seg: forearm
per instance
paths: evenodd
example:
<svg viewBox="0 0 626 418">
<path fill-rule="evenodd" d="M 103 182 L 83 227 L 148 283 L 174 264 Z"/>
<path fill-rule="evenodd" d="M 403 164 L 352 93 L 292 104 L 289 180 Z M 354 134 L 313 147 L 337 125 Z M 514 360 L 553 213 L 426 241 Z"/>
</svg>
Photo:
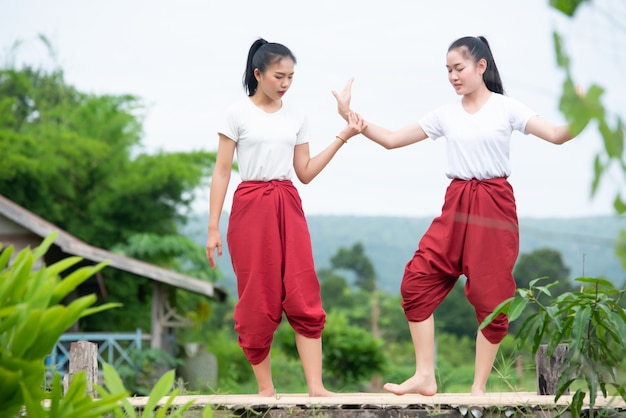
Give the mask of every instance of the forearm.
<svg viewBox="0 0 626 418">
<path fill-rule="evenodd" d="M 311 182 L 328 164 L 338 151 L 345 143 L 341 138 L 346 139 L 340 135 L 327 146 L 327 147 L 315 156 L 309 159 L 307 163 L 302 170 L 297 171 L 298 178 L 302 183 L 307 184 Z"/>
<path fill-rule="evenodd" d="M 394 142 L 393 133 L 389 130 L 380 126 L 373 124 L 368 121 L 366 129 L 363 130 L 362 134 L 369 139 L 387 149 L 391 149 L 396 147 Z"/>
<path fill-rule="evenodd" d="M 214 172 L 213 174 L 210 191 L 209 215 L 208 230 L 219 230 L 219 222 L 224 203 L 228 185 L 230 180 L 230 170 L 228 173 Z"/>
</svg>

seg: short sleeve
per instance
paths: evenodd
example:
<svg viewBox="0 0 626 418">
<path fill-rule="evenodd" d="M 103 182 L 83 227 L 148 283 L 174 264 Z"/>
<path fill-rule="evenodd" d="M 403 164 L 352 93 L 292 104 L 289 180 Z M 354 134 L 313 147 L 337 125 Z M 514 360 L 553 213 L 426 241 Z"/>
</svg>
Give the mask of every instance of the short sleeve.
<svg viewBox="0 0 626 418">
<path fill-rule="evenodd" d="M 533 110 L 524 104 L 513 98 L 507 97 L 507 105 L 509 109 L 509 119 L 512 129 L 527 134 L 526 130 L 526 125 L 530 118 L 538 114 Z"/>
<path fill-rule="evenodd" d="M 422 117 L 418 122 L 423 131 L 425 132 L 428 137 L 434 140 L 444 136 L 442 128 L 441 121 L 439 115 L 440 109 L 431 112 Z"/>
<path fill-rule="evenodd" d="M 309 126 L 308 119 L 305 115 L 301 115 L 301 123 L 300 128 L 298 131 L 296 141 L 296 145 L 310 142 L 309 141 Z"/>
<path fill-rule="evenodd" d="M 222 134 L 236 142 L 239 140 L 240 135 L 239 128 L 239 124 L 238 120 L 237 115 L 238 114 L 233 107 L 229 107 L 226 111 L 222 116 L 218 130 L 218 134 Z"/>
</svg>

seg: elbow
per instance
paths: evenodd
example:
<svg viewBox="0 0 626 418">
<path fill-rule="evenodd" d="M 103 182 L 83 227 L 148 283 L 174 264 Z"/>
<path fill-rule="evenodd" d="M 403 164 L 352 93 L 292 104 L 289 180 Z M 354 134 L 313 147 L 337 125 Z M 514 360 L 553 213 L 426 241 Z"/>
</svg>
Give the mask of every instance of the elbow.
<svg viewBox="0 0 626 418">
<path fill-rule="evenodd" d="M 309 176 L 305 176 L 297 175 L 298 179 L 301 183 L 306 185 L 310 183 L 313 179 L 314 177 Z"/>
</svg>

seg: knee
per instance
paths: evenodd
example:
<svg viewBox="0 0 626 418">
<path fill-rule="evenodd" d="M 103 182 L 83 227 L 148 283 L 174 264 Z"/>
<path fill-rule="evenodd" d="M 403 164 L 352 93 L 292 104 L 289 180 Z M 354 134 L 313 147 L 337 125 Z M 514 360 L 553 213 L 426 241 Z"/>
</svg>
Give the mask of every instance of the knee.
<svg viewBox="0 0 626 418">
<path fill-rule="evenodd" d="M 310 314 L 304 317 L 293 316 L 287 315 L 287 319 L 295 332 L 308 338 L 320 338 L 326 322 L 326 315 L 324 310 L 320 309 L 316 314 Z"/>
<path fill-rule="evenodd" d="M 500 314 L 490 323 L 481 331 L 484 337 L 492 344 L 499 344 L 504 338 L 508 332 L 508 319 L 504 314 Z M 479 317 L 479 323 L 482 323 L 484 316 L 481 320 Z"/>
</svg>

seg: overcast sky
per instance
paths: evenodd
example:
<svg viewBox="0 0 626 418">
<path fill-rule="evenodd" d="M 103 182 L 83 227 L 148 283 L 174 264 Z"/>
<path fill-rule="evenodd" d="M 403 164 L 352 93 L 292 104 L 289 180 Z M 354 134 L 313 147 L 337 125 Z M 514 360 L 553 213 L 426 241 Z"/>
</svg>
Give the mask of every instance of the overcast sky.
<svg viewBox="0 0 626 418">
<path fill-rule="evenodd" d="M 299 104 L 308 115 L 313 135 L 310 147 L 315 154 L 325 147 L 343 127 L 331 90 L 341 89 L 349 77 L 354 75 L 353 108 L 369 120 L 389 128 L 398 128 L 414 122 L 431 109 L 458 98 L 446 79 L 445 56 L 448 45 L 462 35 L 484 35 L 489 40 L 507 92 L 553 122 L 565 122 L 557 109 L 563 75 L 555 65 L 551 32 L 557 28 L 566 38 L 566 46 L 573 60 L 573 77 L 585 87 L 595 82 L 608 89 L 603 101 L 614 112 L 626 110 L 626 86 L 623 80 L 625 33 L 611 29 L 611 20 L 626 16 L 626 4 L 621 0 L 594 0 L 595 9 L 583 8 L 574 20 L 565 19 L 547 6 L 549 0 L 419 0 L 318 0 L 314 1 L 162 0 L 0 0 L 0 57 L 3 64 L 13 60 L 48 66 L 55 65 L 36 36 L 43 33 L 51 42 L 68 83 L 85 92 L 99 94 L 135 94 L 146 103 L 144 144 L 147 152 L 165 151 L 217 150 L 217 124 L 226 105 L 245 96 L 240 82 L 249 45 L 258 37 L 289 46 L 298 59 L 293 86 L 284 99 Z M 339 214 L 407 216 L 431 216 L 439 214 L 448 180 L 445 176 L 445 142 L 429 140 L 390 152 L 359 135 L 342 148 L 327 168 L 309 185 L 297 184 L 307 214 Z M 515 134 L 512 141 L 512 173 L 510 180 L 516 192 L 519 217 L 574 217 L 613 213 L 611 205 L 614 188 L 607 182 L 595 199 L 590 198 L 593 155 L 601 148 L 601 141 L 594 124 L 573 141 L 557 147 L 534 137 Z M 207 211 L 208 190 L 202 190 L 196 207 Z M 240 179 L 234 174 L 225 208 L 229 210 L 233 190 Z M 17 39 L 23 42 L 14 54 L 10 49 Z"/>
</svg>

